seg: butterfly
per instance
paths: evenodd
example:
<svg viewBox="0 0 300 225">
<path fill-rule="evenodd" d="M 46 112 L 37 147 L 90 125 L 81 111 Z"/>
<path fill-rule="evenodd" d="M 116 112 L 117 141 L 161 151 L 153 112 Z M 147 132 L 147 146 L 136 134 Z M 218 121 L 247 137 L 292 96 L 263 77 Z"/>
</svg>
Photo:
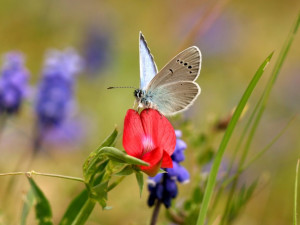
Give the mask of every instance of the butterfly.
<svg viewBox="0 0 300 225">
<path fill-rule="evenodd" d="M 152 56 L 142 33 L 140 31 L 139 40 L 139 52 L 140 74 L 140 88 L 135 90 L 134 94 L 138 108 L 152 108 L 157 110 L 162 114 L 166 116 L 172 116 L 189 108 L 197 98 L 201 91 L 200 87 L 195 81 L 198 77 L 200 73 L 202 56 L 199 48 L 195 46 L 190 47 L 181 52 L 170 61 L 158 72 L 157 67 Z"/>
</svg>

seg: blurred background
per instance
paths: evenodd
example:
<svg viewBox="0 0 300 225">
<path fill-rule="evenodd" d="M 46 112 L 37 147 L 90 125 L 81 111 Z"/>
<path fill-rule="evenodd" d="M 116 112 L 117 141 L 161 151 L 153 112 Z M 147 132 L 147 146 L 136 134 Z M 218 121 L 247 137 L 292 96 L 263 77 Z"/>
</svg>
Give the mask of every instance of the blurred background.
<svg viewBox="0 0 300 225">
<path fill-rule="evenodd" d="M 192 45 L 199 46 L 203 57 L 201 74 L 197 81 L 203 91 L 195 103 L 182 117 L 189 120 L 197 133 L 206 132 L 214 121 L 227 116 L 237 104 L 248 83 L 263 60 L 273 51 L 275 52 L 272 60 L 262 79 L 250 100 L 249 108 L 253 108 L 265 85 L 275 61 L 300 8 L 300 2 L 295 0 L 282 1 L 278 0 L 268 1 L 193 0 L 183 1 L 176 0 L 128 1 L 113 0 L 109 1 L 91 0 L 32 1 L 4 0 L 0 2 L 0 55 L 13 51 L 21 52 L 24 57 L 24 66 L 28 71 L 28 86 L 22 105 L 13 115 L 1 119 L 0 148 L 0 173 L 15 171 L 27 171 L 31 170 L 82 177 L 82 165 L 85 159 L 116 126 L 121 133 L 116 147 L 122 149 L 122 137 L 123 121 L 126 111 L 134 105 L 133 89 L 106 90 L 110 86 L 139 86 L 138 35 L 142 31 L 150 48 L 159 70 L 180 51 Z M 293 194 L 295 169 L 300 147 L 300 118 L 297 116 L 286 132 L 274 146 L 243 175 L 245 182 L 262 175 L 266 178 L 265 184 L 260 187 L 235 224 L 290 224 L 292 220 Z M 270 141 L 300 109 L 300 75 L 300 38 L 298 33 L 275 85 L 251 149 L 250 155 L 254 154 Z M 109 193 L 108 205 L 113 206 L 113 210 L 103 211 L 98 205 L 93 212 L 87 224 L 120 224 L 129 225 L 149 223 L 152 211 L 146 204 L 148 194 L 146 187 L 140 199 L 138 189 L 134 176 L 129 176 L 116 189 Z M 73 81 L 68 83 L 72 97 L 68 100 L 70 104 L 66 108 L 62 121 L 50 121 L 58 130 L 43 132 L 43 127 L 37 124 L 46 122 L 40 118 L 39 97 L 48 90 L 43 85 L 51 68 L 64 61 L 56 55 L 63 54 L 69 59 L 68 53 L 79 58 L 74 61 L 67 76 L 72 76 Z M 0 224 L 18 224 L 21 213 L 23 198 L 30 186 L 24 176 L 15 177 L 14 186 L 6 193 L 10 181 L 9 177 L 0 177 Z M 54 224 L 57 224 L 71 199 L 85 187 L 77 182 L 44 177 L 35 177 L 36 181 L 47 196 L 53 209 Z M 189 194 L 189 190 L 195 185 L 193 177 L 202 171 L 197 170 L 195 155 L 199 150 L 190 146 L 186 151 L 186 160 L 183 164 L 191 173 L 191 183 L 179 186 L 179 195 L 176 201 L 183 201 Z M 169 224 L 162 212 L 159 224 Z M 34 212 L 30 213 L 28 224 L 34 224 Z M 230 158 L 232 145 L 229 145 L 225 156 Z M 176 129 L 180 129 L 176 122 L 177 118 L 171 118 Z M 38 154 L 33 159 L 32 154 L 34 148 L 38 149 Z M 45 134 L 40 144 L 38 134 Z M 183 135 L 183 139 L 189 146 L 188 137 Z M 237 129 L 235 135 L 237 138 L 242 129 Z M 215 147 L 219 145 L 220 135 L 215 142 Z M 66 53 L 57 53 L 52 48 Z M 2 69 L 5 63 L 5 57 L 2 63 Z"/>
</svg>

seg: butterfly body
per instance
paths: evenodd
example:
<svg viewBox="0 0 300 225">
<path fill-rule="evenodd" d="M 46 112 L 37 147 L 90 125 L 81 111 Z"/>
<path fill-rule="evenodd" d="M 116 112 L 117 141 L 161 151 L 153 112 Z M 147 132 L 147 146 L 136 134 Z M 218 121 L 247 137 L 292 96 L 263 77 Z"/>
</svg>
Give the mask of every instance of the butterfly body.
<svg viewBox="0 0 300 225">
<path fill-rule="evenodd" d="M 136 99 L 137 104 L 139 108 L 150 108 L 157 109 L 157 105 L 153 102 L 153 93 L 151 93 L 151 91 L 146 92 L 148 91 L 141 89 L 137 89 L 134 91 L 134 95 Z"/>
<path fill-rule="evenodd" d="M 199 76 L 201 65 L 201 51 L 195 46 L 188 48 L 177 55 L 158 72 L 156 65 L 145 40 L 142 34 L 140 32 L 140 88 L 135 90 L 134 94 L 138 108 L 154 108 L 164 115 L 173 115 L 185 110 L 193 103 L 200 93 L 201 90 L 199 86 L 195 81 Z"/>
</svg>

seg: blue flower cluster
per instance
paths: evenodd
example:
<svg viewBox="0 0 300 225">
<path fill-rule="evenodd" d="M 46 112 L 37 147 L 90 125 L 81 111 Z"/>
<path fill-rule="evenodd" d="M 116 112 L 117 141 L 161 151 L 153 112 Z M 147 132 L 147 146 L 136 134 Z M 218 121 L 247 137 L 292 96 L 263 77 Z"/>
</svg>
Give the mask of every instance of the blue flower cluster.
<svg viewBox="0 0 300 225">
<path fill-rule="evenodd" d="M 110 42 L 111 36 L 99 29 L 94 27 L 91 27 L 89 31 L 87 33 L 86 39 L 83 46 L 83 57 L 85 65 L 85 69 L 86 69 L 88 73 L 94 75 L 100 72 L 105 67 L 109 60 L 111 52 L 111 44 Z"/>
<path fill-rule="evenodd" d="M 48 127 L 57 126 L 61 124 L 63 120 L 67 117 L 71 110 L 73 99 L 73 92 L 75 79 L 75 75 L 79 73 L 82 68 L 81 59 L 75 51 L 71 49 L 68 49 L 62 52 L 54 50 L 50 51 L 46 56 L 42 79 L 39 87 L 36 105 L 36 111 L 38 118 L 39 125 L 42 127 Z"/>
<path fill-rule="evenodd" d="M 22 54 L 18 52 L 8 52 L 4 57 L 4 62 L 3 67 L 1 72 L 0 83 L 0 114 L 6 113 L 9 114 L 13 114 L 18 112 L 22 101 L 24 97 L 28 87 L 27 88 L 28 83 L 29 73 L 24 65 L 24 58 Z"/>
<path fill-rule="evenodd" d="M 182 135 L 181 131 L 177 130 L 176 133 L 176 137 L 177 137 L 175 150 L 172 156 L 173 168 L 167 168 L 166 171 L 168 173 L 160 173 L 153 177 L 148 179 L 148 189 L 150 193 L 148 200 L 148 205 L 153 206 L 156 200 L 160 200 L 164 204 L 166 208 L 169 208 L 171 204 L 171 200 L 177 196 L 178 192 L 177 185 L 177 181 L 181 183 L 187 183 L 190 177 L 188 171 L 184 167 L 179 164 L 180 162 L 184 161 L 185 157 L 184 155 L 184 151 L 187 147 L 186 143 L 183 140 L 179 139 Z"/>
</svg>

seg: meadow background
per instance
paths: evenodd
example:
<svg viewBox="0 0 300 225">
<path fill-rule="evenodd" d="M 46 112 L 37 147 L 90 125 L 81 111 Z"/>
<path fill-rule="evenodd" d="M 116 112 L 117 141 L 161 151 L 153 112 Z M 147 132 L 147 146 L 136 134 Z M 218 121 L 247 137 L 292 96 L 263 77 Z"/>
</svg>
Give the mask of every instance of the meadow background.
<svg viewBox="0 0 300 225">
<path fill-rule="evenodd" d="M 113 129 L 116 125 L 121 133 L 117 145 L 122 150 L 122 137 L 123 121 L 126 111 L 133 106 L 133 89 L 106 90 L 110 86 L 139 86 L 138 37 L 139 31 L 143 32 L 159 69 L 181 50 L 192 45 L 199 46 L 203 57 L 201 74 L 197 81 L 203 91 L 195 103 L 182 117 L 192 123 L 196 133 L 207 132 L 215 121 L 228 115 L 236 105 L 251 78 L 260 64 L 274 50 L 274 57 L 250 100 L 249 107 L 253 107 L 262 91 L 281 48 L 300 8 L 300 2 L 295 0 L 253 1 L 207 0 L 193 1 L 165 0 L 143 1 L 122 1 L 118 0 L 104 1 L 88 0 L 34 1 L 3 0 L 0 4 L 0 55 L 12 50 L 22 51 L 26 57 L 26 65 L 31 74 L 30 79 L 31 90 L 19 114 L 9 119 L 1 131 L 0 142 L 0 173 L 14 171 L 20 163 L 20 171 L 33 170 L 82 177 L 82 165 L 85 159 Z M 63 138 L 46 144 L 43 151 L 28 165 L 26 161 L 31 150 L 35 116 L 34 110 L 35 90 L 40 79 L 45 53 L 50 48 L 62 50 L 69 46 L 75 48 L 85 61 L 86 49 L 90 46 L 101 53 L 95 67 L 88 69 L 89 60 L 76 82 L 76 104 L 69 122 L 70 127 L 64 131 Z M 283 136 L 262 158 L 257 161 L 242 175 L 244 181 L 253 181 L 256 177 L 261 176 L 261 184 L 253 197 L 235 224 L 292 224 L 293 193 L 296 162 L 299 156 L 300 144 L 300 118 L 296 117 Z M 300 109 L 300 38 L 298 34 L 295 39 L 275 85 L 249 155 L 253 155 L 270 141 Z M 152 211 L 146 204 L 148 194 L 146 186 L 141 199 L 134 176 L 130 176 L 109 194 L 108 205 L 113 206 L 113 210 L 103 211 L 98 205 L 93 212 L 87 224 L 120 224 L 129 225 L 149 223 Z M 83 189 L 83 184 L 70 181 L 44 177 L 34 178 L 50 201 L 54 216 L 54 225 L 58 222 L 72 198 Z M 10 177 L 0 177 L 0 225 L 18 224 L 21 212 L 24 196 L 29 188 L 28 181 L 21 175 L 9 195 L 5 193 Z M 178 202 L 183 201 L 196 183 L 192 177 L 202 172 L 197 169 L 195 156 L 200 149 L 193 148 L 187 136 L 182 136 L 189 146 L 186 152 L 186 159 L 183 165 L 187 167 L 191 175 L 191 183 L 179 186 Z M 225 158 L 230 158 L 235 137 L 225 153 Z M 158 224 L 168 224 L 162 212 Z M 35 224 L 33 211 L 29 218 L 28 224 Z M 222 134 L 214 142 L 217 148 Z M 235 133 L 237 137 L 242 130 L 238 128 Z M 176 129 L 181 127 L 176 127 L 176 118 L 172 118 Z"/>
</svg>

